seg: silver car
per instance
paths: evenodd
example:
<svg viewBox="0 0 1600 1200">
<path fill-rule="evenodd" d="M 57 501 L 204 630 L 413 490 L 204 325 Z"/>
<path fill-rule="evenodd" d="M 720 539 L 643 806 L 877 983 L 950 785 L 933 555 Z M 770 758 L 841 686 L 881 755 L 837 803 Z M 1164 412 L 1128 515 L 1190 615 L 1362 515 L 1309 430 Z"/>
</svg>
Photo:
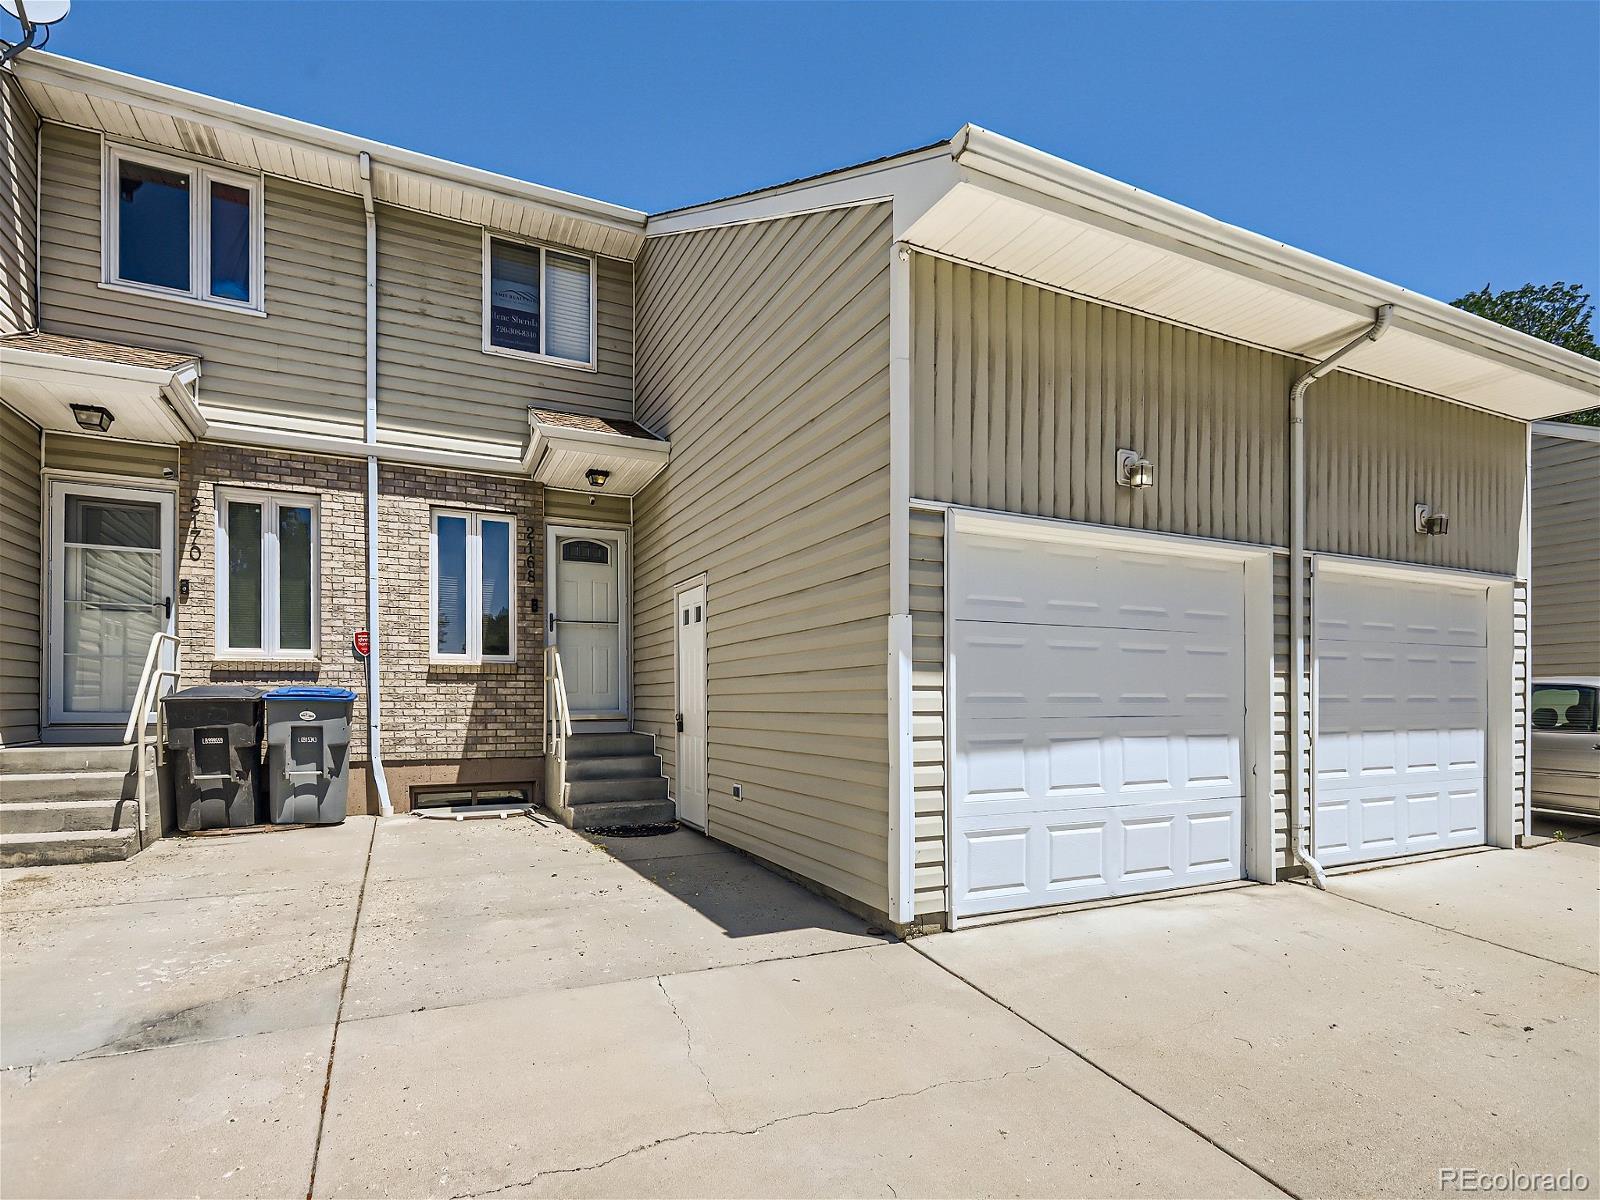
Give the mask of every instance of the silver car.
<svg viewBox="0 0 1600 1200">
<path fill-rule="evenodd" d="M 1600 679 L 1589 677 L 1558 677 L 1535 680 L 1532 691 L 1532 805 L 1537 808 L 1600 816 L 1600 727 L 1596 724 L 1600 706 Z"/>
</svg>

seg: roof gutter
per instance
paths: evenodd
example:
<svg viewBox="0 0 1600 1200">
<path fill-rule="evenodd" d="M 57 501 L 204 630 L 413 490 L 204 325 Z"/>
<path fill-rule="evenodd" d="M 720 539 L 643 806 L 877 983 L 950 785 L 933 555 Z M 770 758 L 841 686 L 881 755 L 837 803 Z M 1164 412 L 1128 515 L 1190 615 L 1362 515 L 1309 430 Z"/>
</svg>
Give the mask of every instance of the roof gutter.
<svg viewBox="0 0 1600 1200">
<path fill-rule="evenodd" d="M 366 518 L 366 562 L 368 649 L 367 662 L 367 693 L 368 743 L 370 772 L 377 792 L 381 817 L 394 815 L 382 759 L 381 740 L 379 577 L 379 460 L 375 452 L 367 455 Z M 358 155 L 358 180 L 364 213 L 365 235 L 365 341 L 366 379 L 365 439 L 369 446 L 377 443 L 377 378 L 377 242 L 372 157 L 365 149 Z"/>
<path fill-rule="evenodd" d="M 957 165 L 1071 204 L 1095 214 L 1129 225 L 1228 265 L 1255 278 L 1295 284 L 1352 313 L 1368 313 L 1376 303 L 1400 306 L 1406 314 L 1395 327 L 1501 361 L 1520 370 L 1537 372 L 1564 385 L 1593 391 L 1600 386 L 1600 364 L 1583 356 L 1332 261 L 1244 229 L 981 128 L 967 124 L 950 141 L 950 152 Z"/>
<path fill-rule="evenodd" d="M 1312 853 L 1310 843 L 1311 818 L 1305 764 L 1306 731 L 1303 704 L 1312 702 L 1307 670 L 1306 646 L 1306 509 L 1304 420 L 1306 395 L 1311 385 L 1332 370 L 1337 363 L 1365 344 L 1377 341 L 1392 325 L 1394 306 L 1386 303 L 1376 310 L 1375 319 L 1368 329 L 1301 375 L 1292 386 L 1290 396 L 1290 448 L 1291 470 L 1289 555 L 1291 580 L 1290 610 L 1291 648 L 1290 674 L 1295 687 L 1288 706 L 1289 761 L 1288 765 L 1289 793 L 1287 841 L 1292 858 L 1309 872 L 1316 887 L 1326 890 L 1325 872 Z"/>
</svg>

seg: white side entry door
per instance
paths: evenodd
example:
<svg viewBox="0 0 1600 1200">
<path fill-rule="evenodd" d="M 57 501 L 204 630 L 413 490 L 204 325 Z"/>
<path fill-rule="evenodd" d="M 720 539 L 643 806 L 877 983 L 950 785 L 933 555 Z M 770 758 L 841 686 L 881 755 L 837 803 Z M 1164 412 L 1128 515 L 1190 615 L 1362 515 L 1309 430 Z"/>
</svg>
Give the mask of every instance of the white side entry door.
<svg viewBox="0 0 1600 1200">
<path fill-rule="evenodd" d="M 706 708 L 706 585 L 702 583 L 679 591 L 676 596 L 677 663 L 676 760 L 676 805 L 678 819 L 704 831 L 708 815 L 706 748 L 707 713 Z"/>
</svg>

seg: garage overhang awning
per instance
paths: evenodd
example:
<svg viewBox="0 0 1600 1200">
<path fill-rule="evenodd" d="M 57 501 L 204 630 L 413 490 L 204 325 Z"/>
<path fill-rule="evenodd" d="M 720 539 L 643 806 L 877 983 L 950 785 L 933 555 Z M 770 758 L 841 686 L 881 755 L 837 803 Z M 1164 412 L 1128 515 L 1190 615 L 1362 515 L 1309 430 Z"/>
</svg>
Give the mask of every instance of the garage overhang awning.
<svg viewBox="0 0 1600 1200">
<path fill-rule="evenodd" d="M 81 433 L 87 428 L 80 419 L 110 421 L 102 435 L 123 440 L 170 444 L 190 442 L 204 436 L 208 426 L 198 407 L 199 359 L 195 356 L 37 332 L 0 336 L 0 398 L 47 431 Z"/>
<path fill-rule="evenodd" d="M 1318 360 L 1369 327 L 1378 305 L 1395 305 L 1394 323 L 1385 337 L 1353 354 L 1340 369 L 1520 420 L 1533 420 L 1600 405 L 1600 363 L 1425 296 L 1234 226 L 985 130 L 968 125 L 950 142 L 956 180 L 902 234 L 905 245 L 1220 336 L 1310 360 Z"/>
<path fill-rule="evenodd" d="M 632 497 L 666 467 L 671 445 L 633 421 L 530 408 L 531 436 L 525 464 L 533 478 L 547 487 L 598 494 Z"/>
</svg>

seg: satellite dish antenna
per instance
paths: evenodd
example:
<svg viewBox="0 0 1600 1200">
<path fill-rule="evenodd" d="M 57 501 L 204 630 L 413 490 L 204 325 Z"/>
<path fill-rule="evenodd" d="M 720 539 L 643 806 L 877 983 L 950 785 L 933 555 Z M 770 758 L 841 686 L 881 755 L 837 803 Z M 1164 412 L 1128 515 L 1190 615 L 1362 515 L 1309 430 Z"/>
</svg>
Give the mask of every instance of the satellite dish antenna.
<svg viewBox="0 0 1600 1200">
<path fill-rule="evenodd" d="M 41 48 L 49 41 L 50 27 L 64 19 L 70 10 L 70 0 L 0 0 L 0 6 L 21 24 L 23 36 L 20 41 L 13 43 L 0 40 L 0 67 L 5 65 L 29 48 Z"/>
</svg>

